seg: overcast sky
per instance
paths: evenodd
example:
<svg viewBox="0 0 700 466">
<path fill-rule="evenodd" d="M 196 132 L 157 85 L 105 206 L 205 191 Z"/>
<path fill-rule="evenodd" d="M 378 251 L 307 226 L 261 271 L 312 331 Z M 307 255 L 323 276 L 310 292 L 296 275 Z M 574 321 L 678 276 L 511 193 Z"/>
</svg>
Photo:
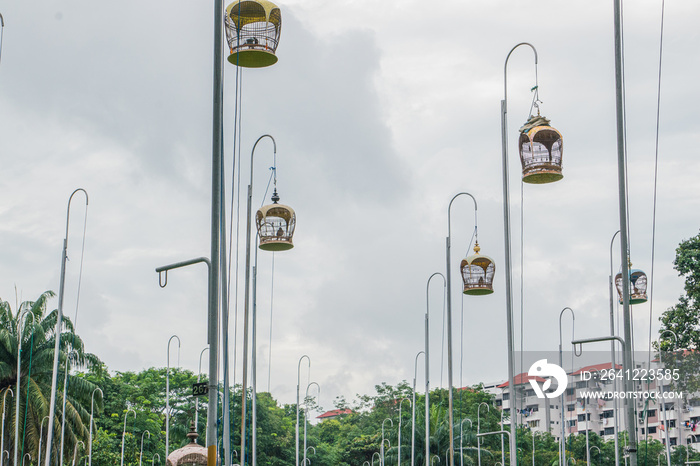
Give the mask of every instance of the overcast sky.
<svg viewBox="0 0 700 466">
<path fill-rule="evenodd" d="M 615 119 L 612 2 L 542 0 L 533 4 L 514 0 L 448 1 L 433 5 L 411 0 L 293 0 L 281 6 L 283 25 L 276 66 L 243 70 L 241 137 L 244 194 L 253 142 L 264 133 L 277 139 L 278 186 L 283 201 L 298 212 L 294 250 L 275 254 L 272 338 L 270 347 L 272 254 L 261 251 L 258 284 L 258 386 L 267 390 L 268 356 L 272 350 L 271 392 L 282 403 L 294 402 L 298 359 L 304 354 L 311 356 L 311 380 L 321 384 L 321 406 L 332 410 L 334 397 L 374 392 L 374 384 L 412 381 L 416 352 L 422 351 L 427 277 L 444 269 L 448 202 L 462 190 L 477 198 L 480 251 L 496 260 L 495 294 L 461 299 L 457 264 L 467 251 L 474 223 L 474 205 L 466 197 L 455 202 L 452 214 L 455 385 L 506 379 L 503 213 L 500 122 L 504 61 L 511 47 L 526 40 L 538 48 L 541 111 L 564 136 L 564 180 L 553 185 L 524 185 L 522 202 L 516 131 L 528 117 L 535 79 L 533 53 L 522 46 L 508 64 L 509 151 L 517 345 L 520 349 L 521 277 L 524 350 L 557 350 L 558 315 L 566 305 L 576 310 L 576 336 L 597 336 L 608 332 L 610 240 L 619 227 Z M 0 3 L 5 22 L 0 68 L 0 297 L 7 301 L 34 299 L 43 291 L 58 289 L 67 200 L 73 189 L 84 187 L 90 198 L 77 327 L 88 348 L 116 372 L 166 365 L 167 338 L 176 333 L 182 341 L 180 365 L 196 372 L 200 352 L 206 345 L 206 268 L 200 265 L 170 273 L 167 288 L 159 288 L 155 267 L 210 254 L 213 2 L 151 1 L 104 2 L 43 0 Z M 652 332 L 655 338 L 660 314 L 677 301 L 684 283 L 671 266 L 678 243 L 698 233 L 700 227 L 698 89 L 700 3 L 693 0 L 667 1 L 664 32 Z M 633 265 L 651 273 L 655 138 L 661 1 L 625 2 L 625 46 L 631 247 Z M 65 312 L 75 317 L 84 211 L 83 199 L 77 196 L 72 206 Z M 442 301 L 440 281 L 435 281 L 431 301 L 431 383 L 441 384 Z M 228 203 L 231 199 L 235 67 L 225 63 L 225 139 Z M 272 162 L 272 144 L 263 140 L 256 151 L 253 205 L 261 206 Z M 650 303 L 633 307 L 636 349 L 648 348 Z M 240 310 L 235 379 L 240 382 Z M 463 359 L 458 355 L 463 311 Z M 619 269 L 620 255 L 616 240 L 613 267 Z M 242 281 L 244 235 L 241 227 L 240 256 Z M 420 360 L 418 385 L 424 384 Z M 232 304 L 231 341 L 235 338 Z"/>
</svg>

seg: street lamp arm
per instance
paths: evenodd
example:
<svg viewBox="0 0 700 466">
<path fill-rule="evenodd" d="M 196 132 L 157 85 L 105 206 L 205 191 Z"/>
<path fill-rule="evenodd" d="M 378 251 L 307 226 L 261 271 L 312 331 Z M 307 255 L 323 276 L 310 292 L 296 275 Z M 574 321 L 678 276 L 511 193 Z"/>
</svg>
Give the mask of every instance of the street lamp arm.
<svg viewBox="0 0 700 466">
<path fill-rule="evenodd" d="M 197 258 L 163 266 L 156 268 L 155 270 L 159 275 L 159 284 L 162 289 L 167 285 L 167 272 L 170 270 L 191 265 L 198 263 L 203 262 L 207 264 L 209 270 L 211 270 L 211 262 L 208 258 L 204 257 Z M 161 279 L 161 275 L 163 275 L 164 281 Z"/>
<path fill-rule="evenodd" d="M 466 195 L 472 199 L 474 203 L 475 219 L 475 230 L 477 227 L 477 202 L 473 195 L 469 193 L 465 192 L 460 192 L 453 197 L 450 202 L 448 206 L 448 238 L 451 238 L 451 210 L 452 204 L 456 198 L 462 195 Z"/>
<path fill-rule="evenodd" d="M 577 356 L 581 356 L 582 352 L 582 348 L 583 344 L 598 342 L 607 341 L 616 341 L 620 342 L 624 349 L 625 344 L 625 340 L 620 337 L 616 336 L 605 336 L 603 337 L 591 338 L 587 339 L 573 340 L 571 342 L 574 347 L 574 351 Z M 576 351 L 576 345 L 579 345 L 579 351 Z"/>
<path fill-rule="evenodd" d="M 536 87 L 537 85 L 537 75 L 538 55 L 536 50 L 534 46 L 527 42 L 521 42 L 512 48 L 507 55 L 504 66 L 504 110 L 506 109 L 507 97 L 507 67 L 509 59 L 511 55 L 515 50 L 521 46 L 529 46 L 532 50 L 534 54 L 535 63 L 535 67 Z"/>
<path fill-rule="evenodd" d="M 250 177 L 251 181 L 250 183 L 252 187 L 253 171 L 253 161 L 255 150 L 257 145 L 262 139 L 267 138 L 271 139 L 273 144 L 273 156 L 276 160 L 276 142 L 274 138 L 270 135 L 269 134 L 265 134 L 265 135 L 260 136 L 256 141 L 251 152 Z"/>
</svg>

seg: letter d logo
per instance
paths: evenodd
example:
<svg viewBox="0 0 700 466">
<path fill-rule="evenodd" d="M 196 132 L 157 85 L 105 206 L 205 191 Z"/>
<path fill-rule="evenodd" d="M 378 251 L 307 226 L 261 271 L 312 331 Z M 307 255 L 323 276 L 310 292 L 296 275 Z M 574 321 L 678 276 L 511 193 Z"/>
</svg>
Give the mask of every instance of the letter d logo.
<svg viewBox="0 0 700 466">
<path fill-rule="evenodd" d="M 535 362 L 530 368 L 527 376 L 534 377 L 547 378 L 542 386 L 533 378 L 529 380 L 530 383 L 538 398 L 554 398 L 563 394 L 567 386 L 568 380 L 566 372 L 561 367 L 556 364 L 548 363 L 546 358 Z M 552 378 L 556 379 L 557 385 L 556 390 L 551 393 L 545 393 L 552 386 Z"/>
</svg>

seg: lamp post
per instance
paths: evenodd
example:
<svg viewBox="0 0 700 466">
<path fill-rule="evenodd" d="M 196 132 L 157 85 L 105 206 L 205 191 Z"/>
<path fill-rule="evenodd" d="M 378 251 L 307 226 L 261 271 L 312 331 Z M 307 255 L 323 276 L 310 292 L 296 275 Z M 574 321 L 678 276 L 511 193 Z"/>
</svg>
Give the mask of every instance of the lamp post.
<svg viewBox="0 0 700 466">
<path fill-rule="evenodd" d="M 310 382 L 307 386 L 305 393 L 305 398 L 304 421 L 304 434 L 303 445 L 304 451 L 302 464 L 306 460 L 307 440 L 307 426 L 308 408 L 309 388 L 314 385 L 317 387 L 317 401 L 320 396 L 320 385 L 316 382 Z M 243 461 L 241 464 L 244 465 Z"/>
<path fill-rule="evenodd" d="M 63 301 L 65 285 L 65 272 L 67 257 L 67 250 L 71 202 L 75 194 L 79 191 L 85 193 L 86 211 L 88 204 L 88 194 L 84 189 L 78 188 L 70 195 L 68 203 L 66 221 L 66 232 L 63 243 L 59 289 L 58 304 L 56 322 L 54 332 L 54 354 L 49 412 L 49 418 L 47 436 L 47 442 L 45 458 L 45 466 L 51 466 L 51 458 L 56 398 L 57 392 L 57 386 L 58 368 L 60 356 L 60 344 L 63 320 Z"/>
<path fill-rule="evenodd" d="M 14 464 L 17 464 L 19 429 L 20 395 L 21 391 L 20 390 L 21 359 L 22 335 L 22 318 L 25 316 L 31 316 L 32 320 L 32 325 L 34 325 L 34 315 L 27 310 L 25 310 L 19 313 L 17 324 L 17 343 L 18 347 L 17 356 L 17 371 L 16 386 L 17 396 L 15 396 L 15 431 L 14 454 Z M 27 389 L 29 389 L 29 384 L 27 384 Z"/>
<path fill-rule="evenodd" d="M 429 322 L 429 316 L 430 304 L 429 295 L 430 283 L 434 276 L 441 276 L 443 280 L 443 296 L 445 300 L 446 298 L 447 280 L 443 274 L 439 272 L 435 272 L 428 278 L 426 288 L 426 303 L 425 326 L 425 466 L 429 466 L 430 450 L 430 413 L 429 409 L 430 387 L 430 381 L 429 371 L 430 367 Z"/>
<path fill-rule="evenodd" d="M 30 453 L 26 453 L 23 458 L 22 461 L 22 466 L 24 466 L 26 458 L 29 457 L 30 463 L 32 459 Z"/>
<path fill-rule="evenodd" d="M 610 313 L 610 335 L 615 336 L 614 309 L 614 297 L 613 290 L 614 286 L 613 263 L 613 243 L 616 237 L 620 232 L 618 229 L 611 238 L 610 247 L 610 264 L 609 287 Z M 615 396 L 613 400 L 613 409 L 614 439 L 615 461 L 615 466 L 619 466 L 619 445 L 618 432 L 619 428 L 618 419 L 618 400 Z M 614 371 L 616 367 L 616 363 L 615 346 L 614 341 L 611 341 L 611 369 Z M 616 376 L 613 380 L 613 390 L 617 392 L 617 379 Z M 669 448 L 668 443 L 668 438 L 667 441 L 667 448 Z"/>
<path fill-rule="evenodd" d="M 523 164 L 523 181 L 538 184 L 553 182 L 562 178 L 561 171 L 561 137 L 557 131 L 552 128 L 542 128 L 542 126 L 533 126 L 526 132 L 521 133 L 520 151 Z M 510 228 L 508 161 L 507 102 L 507 67 L 510 56 L 519 46 L 528 46 L 534 52 L 536 80 L 538 59 L 536 48 L 529 43 L 523 42 L 514 46 L 507 55 L 504 65 L 504 98 L 501 103 L 502 156 L 503 178 L 505 263 L 506 297 L 507 348 L 508 354 L 508 385 L 514 393 L 514 340 L 513 327 Z M 511 418 L 510 453 L 511 465 L 517 465 L 516 443 L 517 429 L 514 414 Z M 542 118 L 538 117 L 528 121 L 527 125 L 537 123 L 548 127 L 548 121 Z M 543 151 L 543 147 L 548 155 L 546 163 L 541 163 L 539 153 Z M 529 149 L 529 160 L 524 157 L 524 146 Z M 537 104 L 538 83 L 534 86 L 535 93 L 535 100 Z M 540 142 L 535 141 L 541 133 Z M 558 143 L 556 155 L 554 149 Z"/>
<path fill-rule="evenodd" d="M 308 368 L 310 373 L 311 362 L 310 357 L 304 354 L 300 358 L 298 363 L 298 367 L 296 393 L 296 440 L 295 444 L 296 456 L 296 466 L 299 466 L 299 421 L 300 413 L 299 406 L 300 402 L 299 398 L 300 386 L 300 370 L 302 359 L 306 358 L 308 362 Z"/>
<path fill-rule="evenodd" d="M 199 358 L 199 370 L 197 379 L 197 383 L 201 382 L 200 381 L 201 375 L 202 357 L 204 353 L 204 352 L 209 350 L 208 346 L 201 350 Z M 198 407 L 198 403 L 199 397 L 195 397 L 195 429 L 198 430 L 198 417 L 199 412 Z"/>
<path fill-rule="evenodd" d="M 415 405 L 416 401 L 416 390 L 417 368 L 418 357 L 422 353 L 425 357 L 425 351 L 419 351 L 416 355 L 414 363 L 413 393 L 412 406 L 412 432 L 411 455 L 411 466 L 415 466 L 415 429 L 416 409 Z M 427 397 L 426 402 L 427 404 Z M 426 362 L 427 365 L 427 359 Z"/>
<path fill-rule="evenodd" d="M 372 466 L 374 466 L 374 455 L 377 455 L 379 457 L 380 461 L 380 466 L 382 466 L 381 463 L 381 458 L 378 452 L 374 452 L 372 456 Z"/>
<path fill-rule="evenodd" d="M 166 442 L 165 449 L 166 459 L 169 454 L 169 419 L 170 415 L 169 410 L 169 375 L 170 365 L 169 361 L 170 353 L 170 344 L 174 337 L 178 342 L 178 366 L 179 364 L 179 351 L 181 343 L 179 337 L 176 335 L 172 335 L 168 341 L 167 347 L 167 351 L 166 386 Z M 125 418 L 125 424 L 126 422 L 126 416 Z"/>
<path fill-rule="evenodd" d="M 313 450 L 314 456 L 316 453 L 316 451 L 314 447 L 313 446 L 309 446 L 306 450 L 306 451 L 311 450 Z M 306 457 L 306 453 L 305 452 L 305 457 L 304 462 L 306 463 L 307 461 L 310 466 L 311 462 L 310 458 Z"/>
<path fill-rule="evenodd" d="M 398 466 L 400 466 L 401 462 L 401 434 L 402 418 L 401 414 L 402 412 L 401 407 L 402 409 L 402 404 L 404 401 L 408 401 L 410 405 L 412 401 L 407 398 L 405 398 L 400 401 L 399 408 L 399 413 L 398 436 L 398 442 L 397 440 L 398 446 Z"/>
<path fill-rule="evenodd" d="M 148 434 L 150 440 L 151 435 L 149 431 L 148 430 L 144 430 L 143 434 L 142 432 L 141 446 L 139 460 L 139 466 L 143 465 L 142 464 L 143 453 L 144 437 L 145 434 Z"/>
<path fill-rule="evenodd" d="M 121 451 L 121 466 L 125 465 L 124 464 L 124 453 L 125 439 L 126 423 L 128 416 L 129 412 L 132 412 L 134 415 L 134 419 L 136 419 L 136 414 L 134 410 L 130 408 L 129 408 L 125 414 L 122 440 Z"/>
<path fill-rule="evenodd" d="M 15 395 L 11 388 L 7 387 L 3 395 L 3 401 L 2 422 L 2 426 L 0 436 L 0 453 L 5 452 L 4 447 L 4 433 L 5 415 L 6 397 L 8 392 L 12 393 L 13 398 Z M 3 466 L 4 461 L 2 455 L 0 454 L 0 466 Z M 8 453 L 8 461 L 9 459 L 9 451 Z"/>
<path fill-rule="evenodd" d="M 385 466 L 384 451 L 384 443 L 385 439 L 384 434 L 384 423 L 388 420 L 393 428 L 393 422 L 390 418 L 386 418 L 382 423 L 382 441 L 380 451 L 381 449 L 381 466 Z"/>
<path fill-rule="evenodd" d="M 590 458 L 590 452 L 592 449 L 596 449 L 598 450 L 599 458 L 599 464 L 600 462 L 600 456 L 602 452 L 601 451 L 599 447 L 594 445 L 588 448 L 588 454 Z"/>
<path fill-rule="evenodd" d="M 469 421 L 470 425 L 470 430 L 473 430 L 473 424 L 470 418 L 464 418 L 460 424 L 460 466 L 463 466 L 463 428 L 464 422 Z"/>
<path fill-rule="evenodd" d="M 565 400 L 566 392 L 563 392 L 560 399 L 561 415 L 561 439 L 560 454 L 561 464 L 566 463 L 566 453 L 565 448 L 566 444 L 565 411 Z M 573 340 L 575 325 L 575 314 L 572 308 L 566 307 L 560 312 L 559 319 L 559 366 L 563 368 L 563 347 L 562 324 L 562 318 L 565 311 L 570 310 L 572 317 L 572 338 Z"/>
<path fill-rule="evenodd" d="M 42 420 L 40 426 L 40 432 L 39 443 L 37 451 L 38 458 L 37 459 L 37 464 L 40 465 L 41 463 L 41 448 L 43 433 L 43 426 L 44 420 L 48 420 L 49 416 L 45 416 Z M 2 461 L 0 459 L 0 466 Z M 0 451 L 2 451 L 1 447 L 0 446 Z"/>
<path fill-rule="evenodd" d="M 671 458 L 669 436 L 669 427 L 667 424 L 667 413 L 665 407 L 665 402 L 663 402 L 663 396 L 664 390 L 663 379 L 658 381 L 660 389 L 662 395 L 661 410 L 663 414 L 663 421 L 665 440 L 665 449 L 667 461 L 667 465 L 671 465 Z M 676 333 L 669 329 L 665 330 L 666 331 L 661 332 L 660 337 L 669 332 L 674 338 L 675 343 L 673 348 L 677 347 L 677 343 L 678 339 Z"/>
<path fill-rule="evenodd" d="M 154 453 L 153 457 L 152 458 L 152 465 L 154 464 L 155 458 L 156 457 L 158 457 L 159 464 L 161 461 L 160 457 L 158 453 Z"/>
<path fill-rule="evenodd" d="M 78 441 L 75 445 L 74 450 L 74 455 L 73 459 L 72 466 L 75 466 L 76 464 L 77 453 L 79 444 L 82 444 L 84 449 L 85 445 L 84 444 L 82 441 Z M 31 462 L 31 457 L 30 460 Z"/>
<path fill-rule="evenodd" d="M 481 466 L 481 456 L 480 445 L 481 441 L 479 437 L 480 433 L 480 410 L 482 406 L 486 406 L 487 410 L 487 412 L 490 412 L 490 407 L 486 402 L 482 402 L 478 405 L 477 414 L 477 441 L 478 461 L 477 466 Z"/>
<path fill-rule="evenodd" d="M 92 442 L 92 432 L 93 418 L 94 402 L 94 398 L 95 392 L 99 391 L 103 399 L 104 395 L 101 389 L 98 387 L 93 390 L 91 397 L 91 408 L 89 432 L 88 465 L 91 466 Z"/>
</svg>

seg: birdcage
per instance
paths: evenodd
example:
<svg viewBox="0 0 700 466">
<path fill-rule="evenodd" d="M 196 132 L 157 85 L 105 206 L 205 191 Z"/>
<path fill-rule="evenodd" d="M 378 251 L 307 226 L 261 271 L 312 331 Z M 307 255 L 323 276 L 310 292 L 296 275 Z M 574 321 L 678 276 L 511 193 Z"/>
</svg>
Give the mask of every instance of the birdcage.
<svg viewBox="0 0 700 466">
<path fill-rule="evenodd" d="M 281 29 L 281 13 L 279 8 L 271 2 L 264 0 L 240 0 L 226 7 L 226 33 L 230 51 L 228 61 L 237 66 L 254 68 L 270 66 L 279 60 L 275 54 L 279 41 Z"/>
<path fill-rule="evenodd" d="M 629 272 L 629 284 L 630 288 L 629 293 L 629 301 L 630 305 L 643 303 L 647 301 L 647 276 L 642 270 L 636 269 L 631 269 Z M 623 304 L 623 285 L 622 274 L 618 273 L 615 278 L 615 282 L 620 304 Z"/>
<path fill-rule="evenodd" d="M 539 115 L 530 117 L 527 123 L 520 129 L 519 150 L 522 166 L 523 182 L 534 184 L 543 184 L 557 181 L 563 178 L 562 169 L 562 135 L 554 128 L 549 125 L 549 120 Z"/>
<path fill-rule="evenodd" d="M 279 197 L 275 191 L 272 198 L 274 203 L 260 208 L 256 214 L 256 222 L 259 238 L 259 248 L 264 250 L 273 251 L 282 251 L 290 249 L 294 246 L 292 241 L 296 222 L 296 214 L 292 208 L 278 203 Z"/>
<path fill-rule="evenodd" d="M 477 240 L 474 247 L 475 254 L 462 260 L 460 268 L 464 285 L 464 289 L 463 293 L 469 295 L 484 295 L 493 293 L 493 282 L 495 271 L 495 264 L 490 257 L 479 254 L 480 248 Z"/>
</svg>

